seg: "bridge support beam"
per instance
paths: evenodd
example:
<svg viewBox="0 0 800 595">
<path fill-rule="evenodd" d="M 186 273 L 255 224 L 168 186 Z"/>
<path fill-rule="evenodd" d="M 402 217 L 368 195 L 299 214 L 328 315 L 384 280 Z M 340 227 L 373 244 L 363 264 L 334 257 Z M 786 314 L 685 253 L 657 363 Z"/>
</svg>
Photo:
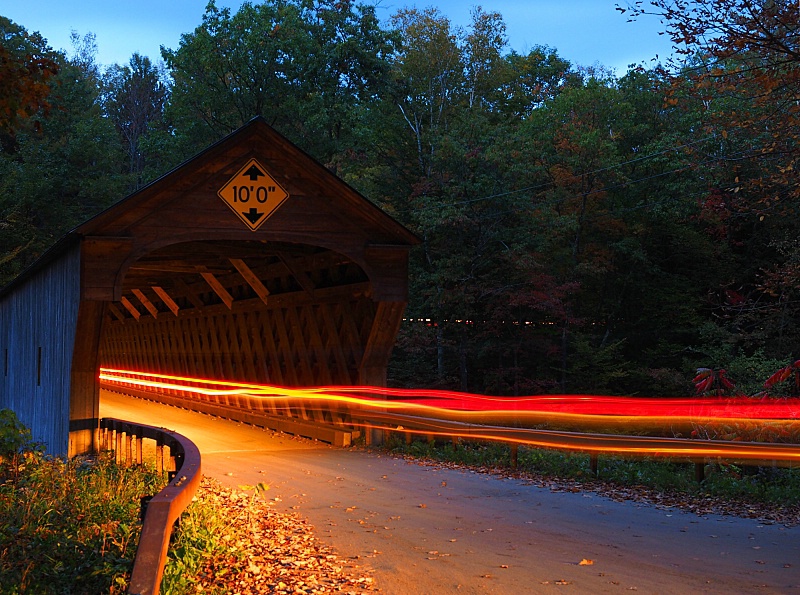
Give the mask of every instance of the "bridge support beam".
<svg viewBox="0 0 800 595">
<path fill-rule="evenodd" d="M 70 381 L 71 386 L 68 456 L 73 456 L 95 452 L 97 445 L 97 433 L 99 422 L 99 389 L 98 378 L 100 365 L 99 352 L 106 303 L 102 302 L 82 300 L 79 307 Z"/>
</svg>

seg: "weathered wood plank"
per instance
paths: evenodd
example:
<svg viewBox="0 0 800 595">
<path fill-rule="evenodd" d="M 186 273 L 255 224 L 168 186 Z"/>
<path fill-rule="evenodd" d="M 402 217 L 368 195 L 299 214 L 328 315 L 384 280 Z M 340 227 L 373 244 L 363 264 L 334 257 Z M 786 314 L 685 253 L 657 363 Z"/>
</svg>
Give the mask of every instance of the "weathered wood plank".
<svg viewBox="0 0 800 595">
<path fill-rule="evenodd" d="M 120 298 L 120 302 L 131 315 L 139 322 L 141 315 L 140 311 L 124 296 Z"/>
<path fill-rule="evenodd" d="M 149 313 L 155 318 L 159 317 L 158 316 L 158 311 L 154 304 L 147 297 L 139 288 L 133 288 L 132 292 Z"/>
</svg>

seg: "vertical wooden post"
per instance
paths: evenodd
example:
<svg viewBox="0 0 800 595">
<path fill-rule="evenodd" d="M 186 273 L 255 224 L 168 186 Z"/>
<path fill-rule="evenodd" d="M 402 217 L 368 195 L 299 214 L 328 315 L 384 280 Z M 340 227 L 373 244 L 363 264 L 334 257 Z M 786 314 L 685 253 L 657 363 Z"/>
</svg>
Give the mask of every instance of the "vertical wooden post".
<svg viewBox="0 0 800 595">
<path fill-rule="evenodd" d="M 97 446 L 94 440 L 99 422 L 99 350 L 106 302 L 81 300 L 78 310 L 76 333 L 73 349 L 70 382 L 69 420 L 70 426 L 68 452 L 69 457 L 96 451 Z"/>
<path fill-rule="evenodd" d="M 405 309 L 405 302 L 391 302 L 386 301 L 378 303 L 377 308 L 359 367 L 359 384 L 386 387 L 386 374 L 388 363 L 402 320 L 402 316 Z M 368 443 L 383 444 L 387 433 L 383 430 L 375 429 L 367 430 L 367 434 L 372 434 Z"/>
<path fill-rule="evenodd" d="M 143 465 L 143 438 L 139 437 L 136 443 L 136 465 Z"/>
<path fill-rule="evenodd" d="M 695 462 L 695 479 L 698 483 L 702 483 L 705 479 L 705 462 Z"/>
<path fill-rule="evenodd" d="M 591 473 L 594 477 L 598 477 L 599 475 L 598 455 L 595 452 L 590 455 L 590 469 Z"/>
<path fill-rule="evenodd" d="M 129 430 L 126 436 L 125 460 L 124 464 L 126 467 L 132 465 L 133 455 L 133 442 L 135 438 Z"/>
<path fill-rule="evenodd" d="M 164 447 L 163 440 L 159 437 L 156 442 L 156 469 L 158 473 L 164 473 L 165 469 L 164 460 Z"/>
<path fill-rule="evenodd" d="M 518 465 L 518 444 L 512 443 L 510 446 L 510 450 L 511 466 L 513 469 L 517 469 Z"/>
<path fill-rule="evenodd" d="M 122 463 L 122 452 L 123 452 L 122 448 L 123 432 L 117 429 L 115 439 L 115 461 L 118 465 Z"/>
</svg>

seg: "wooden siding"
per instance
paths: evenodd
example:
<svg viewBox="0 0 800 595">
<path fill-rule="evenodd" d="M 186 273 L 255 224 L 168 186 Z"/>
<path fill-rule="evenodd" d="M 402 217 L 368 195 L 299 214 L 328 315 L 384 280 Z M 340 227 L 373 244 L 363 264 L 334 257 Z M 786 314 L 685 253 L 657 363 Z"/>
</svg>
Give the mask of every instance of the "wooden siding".
<svg viewBox="0 0 800 595">
<path fill-rule="evenodd" d="M 49 453 L 62 455 L 68 452 L 70 409 L 70 375 L 80 297 L 80 253 L 77 245 L 29 278 L 0 302 L 0 355 L 2 359 L 0 382 L 0 408 L 8 408 L 14 411 L 22 422 L 31 429 L 34 440 L 43 443 Z"/>
</svg>

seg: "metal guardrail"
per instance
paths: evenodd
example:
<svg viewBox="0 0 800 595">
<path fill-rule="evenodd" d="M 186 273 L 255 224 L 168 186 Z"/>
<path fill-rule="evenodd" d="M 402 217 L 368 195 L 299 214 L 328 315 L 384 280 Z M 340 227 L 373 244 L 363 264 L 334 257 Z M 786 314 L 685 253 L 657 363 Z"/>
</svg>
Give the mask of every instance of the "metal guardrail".
<svg viewBox="0 0 800 595">
<path fill-rule="evenodd" d="M 388 412 L 371 411 L 368 415 L 354 414 L 353 418 L 367 424 L 379 424 L 384 431 L 460 437 L 466 439 L 496 441 L 542 448 L 583 452 L 595 456 L 599 454 L 611 453 L 624 457 L 652 457 L 693 462 L 700 465 L 713 460 L 723 460 L 742 464 L 795 466 L 800 465 L 800 447 L 796 444 L 712 440 L 591 433 L 482 425 L 441 419 L 434 419 Z"/>
<path fill-rule="evenodd" d="M 100 446 L 105 449 L 114 450 L 116 461 L 121 464 L 143 463 L 143 439 L 155 440 L 157 470 L 170 472 L 171 479 L 166 487 L 148 501 L 128 590 L 129 595 L 157 595 L 160 589 L 171 533 L 176 520 L 191 502 L 198 489 L 201 479 L 201 459 L 198 447 L 187 438 L 175 432 L 161 428 L 110 418 L 102 418 L 100 422 Z M 164 446 L 169 449 L 169 458 L 165 457 Z"/>
</svg>

